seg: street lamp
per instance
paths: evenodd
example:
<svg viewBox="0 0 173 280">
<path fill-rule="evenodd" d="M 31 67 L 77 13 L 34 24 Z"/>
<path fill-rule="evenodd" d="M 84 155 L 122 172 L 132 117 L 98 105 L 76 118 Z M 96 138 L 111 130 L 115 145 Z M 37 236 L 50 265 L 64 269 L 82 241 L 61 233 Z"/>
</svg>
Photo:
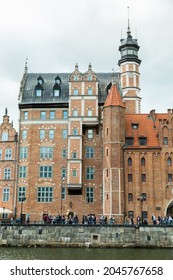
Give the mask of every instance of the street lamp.
<svg viewBox="0 0 173 280">
<path fill-rule="evenodd" d="M 20 217 L 20 221 L 22 224 L 23 216 L 22 212 L 23 208 L 23 201 L 25 201 L 26 200 L 25 193 L 22 193 L 20 199 L 21 197 L 21 210 Z"/>
<path fill-rule="evenodd" d="M 61 183 L 61 218 L 62 216 L 62 191 L 64 183 L 65 178 L 63 177 L 62 176 Z"/>
</svg>

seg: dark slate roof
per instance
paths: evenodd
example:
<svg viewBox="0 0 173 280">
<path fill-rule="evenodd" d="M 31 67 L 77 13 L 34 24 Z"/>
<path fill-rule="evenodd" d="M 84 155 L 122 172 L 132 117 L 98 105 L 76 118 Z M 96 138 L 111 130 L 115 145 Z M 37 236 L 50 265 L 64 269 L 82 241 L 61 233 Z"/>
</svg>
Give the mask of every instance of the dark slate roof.
<svg viewBox="0 0 173 280">
<path fill-rule="evenodd" d="M 25 84 L 23 89 L 21 99 L 19 103 L 22 104 L 40 104 L 45 103 L 43 104 L 49 103 L 47 104 L 54 103 L 68 103 L 69 91 L 69 83 L 68 83 L 71 73 L 27 73 L 26 78 Z M 96 73 L 97 76 L 99 81 L 99 97 L 98 99 L 99 103 L 104 103 L 107 96 L 107 87 L 112 81 L 112 77 L 113 77 L 112 73 Z M 35 88 L 38 83 L 38 80 L 37 80 L 40 75 L 43 78 L 44 82 L 42 86 L 43 86 L 43 93 L 42 97 L 36 97 L 35 94 Z M 61 80 L 61 94 L 58 98 L 58 96 L 54 97 L 53 94 L 53 87 L 55 84 L 55 79 L 58 75 L 59 76 Z M 116 80 L 119 80 L 119 73 L 114 73 Z"/>
</svg>

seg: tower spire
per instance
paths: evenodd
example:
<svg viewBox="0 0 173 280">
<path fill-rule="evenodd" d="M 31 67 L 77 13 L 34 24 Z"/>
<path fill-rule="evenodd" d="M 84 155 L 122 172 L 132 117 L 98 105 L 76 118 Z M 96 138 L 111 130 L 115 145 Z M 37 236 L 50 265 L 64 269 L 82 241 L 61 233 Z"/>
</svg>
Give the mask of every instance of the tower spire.
<svg viewBox="0 0 173 280">
<path fill-rule="evenodd" d="M 127 35 L 128 37 L 131 36 L 130 24 L 129 11 L 129 6 L 127 7 L 128 11 L 128 22 Z"/>
</svg>

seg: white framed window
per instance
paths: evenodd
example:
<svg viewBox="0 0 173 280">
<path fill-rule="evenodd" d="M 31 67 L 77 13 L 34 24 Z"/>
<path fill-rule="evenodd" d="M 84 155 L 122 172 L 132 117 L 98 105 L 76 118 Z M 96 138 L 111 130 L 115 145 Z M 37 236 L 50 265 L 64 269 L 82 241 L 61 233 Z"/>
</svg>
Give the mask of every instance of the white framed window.
<svg viewBox="0 0 173 280">
<path fill-rule="evenodd" d="M 26 140 L 27 138 L 27 130 L 22 130 L 22 140 Z"/>
<path fill-rule="evenodd" d="M 88 116 L 92 116 L 92 110 L 90 109 L 88 109 Z"/>
<path fill-rule="evenodd" d="M 77 117 L 78 115 L 78 110 L 73 110 L 73 116 Z"/>
<path fill-rule="evenodd" d="M 89 203 L 94 202 L 94 188 L 92 187 L 87 187 L 86 190 L 86 202 Z"/>
<path fill-rule="evenodd" d="M 93 137 L 93 129 L 88 129 L 87 133 L 88 135 L 88 139 L 92 139 Z"/>
<path fill-rule="evenodd" d="M 37 202 L 52 202 L 53 200 L 53 188 L 51 187 L 38 187 L 37 190 Z"/>
<path fill-rule="evenodd" d="M 5 148 L 5 160 L 11 160 L 12 158 L 12 149 L 11 148 L 7 148 L 6 150 Z"/>
<path fill-rule="evenodd" d="M 77 88 L 74 88 L 73 93 L 74 95 L 78 95 L 79 93 Z"/>
<path fill-rule="evenodd" d="M 41 147 L 40 150 L 40 158 L 46 158 L 44 159 L 49 158 L 53 158 L 53 148 L 51 147 Z"/>
<path fill-rule="evenodd" d="M 41 140 L 45 139 L 45 131 L 46 130 L 42 129 L 39 131 L 39 135 Z"/>
<path fill-rule="evenodd" d="M 4 168 L 4 179 L 6 180 L 10 180 L 11 178 L 11 168 Z"/>
<path fill-rule="evenodd" d="M 23 159 L 28 157 L 28 148 L 26 147 L 21 147 L 20 150 L 20 158 L 22 158 Z"/>
<path fill-rule="evenodd" d="M 58 89 L 54 89 L 53 92 L 54 97 L 59 97 L 60 95 L 60 90 Z"/>
<path fill-rule="evenodd" d="M 89 180 L 93 180 L 94 178 L 95 169 L 92 167 L 87 167 L 86 170 L 86 179 Z"/>
<path fill-rule="evenodd" d="M 92 95 L 93 94 L 92 89 L 93 88 L 88 88 L 88 95 Z"/>
<path fill-rule="evenodd" d="M 26 178 L 27 176 L 27 167 L 25 166 L 20 166 L 19 169 L 19 177 L 22 178 Z"/>
<path fill-rule="evenodd" d="M 24 111 L 23 114 L 24 120 L 27 120 L 28 118 L 28 111 Z"/>
<path fill-rule="evenodd" d="M 62 158 L 66 158 L 67 156 L 67 150 L 66 149 L 62 149 Z"/>
<path fill-rule="evenodd" d="M 38 90 L 37 88 L 35 92 L 37 97 L 41 97 L 42 95 L 43 90 L 38 88 Z"/>
<path fill-rule="evenodd" d="M 6 188 L 3 188 L 3 202 L 8 202 L 10 199 L 10 188 L 6 187 L 8 188 L 4 187 Z"/>
<path fill-rule="evenodd" d="M 54 135 L 55 133 L 54 129 L 50 129 L 49 132 L 49 139 L 54 139 Z"/>
<path fill-rule="evenodd" d="M 45 120 L 46 118 L 46 111 L 41 111 L 40 114 L 40 118 L 41 120 Z"/>
<path fill-rule="evenodd" d="M 85 157 L 88 158 L 94 158 L 94 147 L 86 147 L 85 150 Z"/>
<path fill-rule="evenodd" d="M 49 114 L 49 118 L 51 119 L 55 119 L 55 111 L 50 111 Z"/>
<path fill-rule="evenodd" d="M 62 138 L 65 139 L 67 138 L 67 129 L 63 129 L 62 132 Z"/>
<path fill-rule="evenodd" d="M 63 112 L 63 119 L 68 119 L 68 112 L 69 111 L 65 110 Z"/>
<path fill-rule="evenodd" d="M 52 178 L 53 169 L 52 166 L 40 166 L 40 174 L 39 174 L 41 178 Z"/>
</svg>

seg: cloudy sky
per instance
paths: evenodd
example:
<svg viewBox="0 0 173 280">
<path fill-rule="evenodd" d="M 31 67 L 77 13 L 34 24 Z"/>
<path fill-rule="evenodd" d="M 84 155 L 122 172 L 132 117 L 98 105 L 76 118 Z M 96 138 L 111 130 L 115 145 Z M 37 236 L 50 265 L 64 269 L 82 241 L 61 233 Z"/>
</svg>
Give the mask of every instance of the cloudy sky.
<svg viewBox="0 0 173 280">
<path fill-rule="evenodd" d="M 23 73 L 26 58 L 28 58 L 28 71 L 34 73 L 43 72 L 73 72 L 76 61 L 78 63 L 80 72 L 86 71 L 90 61 L 95 72 L 111 72 L 112 70 L 119 71 L 117 63 L 120 56 L 118 49 L 121 37 L 126 37 L 128 17 L 127 6 L 130 6 L 130 24 L 133 37 L 137 38 L 140 46 L 139 57 L 142 61 L 140 69 L 141 79 L 142 112 L 147 113 L 152 109 L 156 109 L 156 112 L 167 112 L 167 108 L 173 108 L 173 5 L 173 0 L 4 0 L 0 0 L 0 117 L 1 121 L 7 106 L 10 120 L 13 120 L 15 128 L 18 129 L 18 96 L 20 84 Z"/>
</svg>

